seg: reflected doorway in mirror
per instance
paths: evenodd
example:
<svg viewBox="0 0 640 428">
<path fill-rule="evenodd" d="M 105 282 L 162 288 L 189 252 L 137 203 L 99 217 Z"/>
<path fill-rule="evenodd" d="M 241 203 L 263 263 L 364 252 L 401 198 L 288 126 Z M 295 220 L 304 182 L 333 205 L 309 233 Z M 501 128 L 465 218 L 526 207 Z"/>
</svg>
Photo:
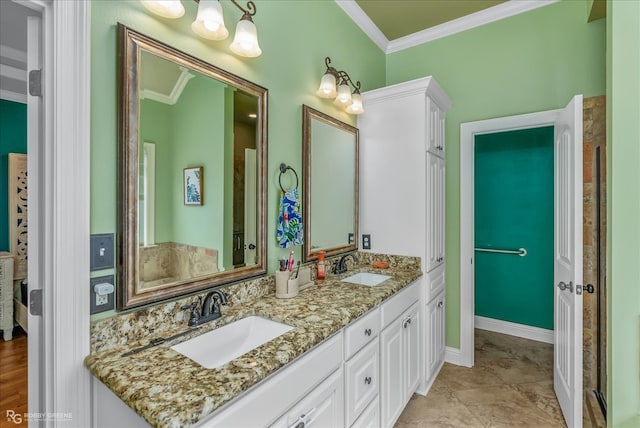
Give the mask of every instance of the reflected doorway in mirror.
<svg viewBox="0 0 640 428">
<path fill-rule="evenodd" d="M 184 168 L 184 205 L 194 205 L 199 206 L 203 205 L 203 167 L 190 167 L 188 168 Z"/>
</svg>

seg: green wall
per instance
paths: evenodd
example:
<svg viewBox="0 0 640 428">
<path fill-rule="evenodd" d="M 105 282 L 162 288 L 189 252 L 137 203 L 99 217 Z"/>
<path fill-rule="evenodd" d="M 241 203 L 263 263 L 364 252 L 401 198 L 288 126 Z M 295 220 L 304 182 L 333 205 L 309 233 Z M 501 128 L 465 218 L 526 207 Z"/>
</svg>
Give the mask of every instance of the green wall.
<svg viewBox="0 0 640 428">
<path fill-rule="evenodd" d="M 8 198 L 8 153 L 27 153 L 27 105 L 11 101 L 0 99 L 0 207 L 0 251 L 9 251 L 10 246 L 9 239 Z"/>
<path fill-rule="evenodd" d="M 288 250 L 282 250 L 276 245 L 275 236 L 278 190 L 278 165 L 283 162 L 295 168 L 302 175 L 302 104 L 306 104 L 348 123 L 355 124 L 355 118 L 336 109 L 330 100 L 321 99 L 315 95 L 321 77 L 325 70 L 324 57 L 330 56 L 334 65 L 339 69 L 348 71 L 351 77 L 362 82 L 363 91 L 385 86 L 385 55 L 353 22 L 335 2 L 326 0 L 291 1 L 287 0 L 256 0 L 257 13 L 254 17 L 263 54 L 259 58 L 249 59 L 236 57 L 228 49 L 236 23 L 241 15 L 230 1 L 221 1 L 231 35 L 229 39 L 219 42 L 206 41 L 193 34 L 190 27 L 196 13 L 196 2 L 184 1 L 185 16 L 175 21 L 151 16 L 137 0 L 127 1 L 92 1 L 91 7 L 91 233 L 107 233 L 116 231 L 116 147 L 117 143 L 116 114 L 117 110 L 116 65 L 116 26 L 119 21 L 132 28 L 267 88 L 269 92 L 268 119 L 268 159 L 267 182 L 268 187 L 267 228 L 268 269 L 272 272 L 276 269 L 276 259 L 286 256 Z M 296 248 L 296 259 L 300 259 L 301 250 Z M 111 313 L 102 313 L 101 318 Z"/>
<path fill-rule="evenodd" d="M 475 137 L 474 181 L 475 185 L 475 246 L 483 248 L 525 248 L 528 254 L 523 256 L 476 252 L 474 261 L 475 277 L 475 315 L 536 327 L 553 330 L 554 326 L 553 307 L 553 278 L 554 260 L 553 247 L 554 237 L 553 206 L 554 153 L 553 149 L 554 127 L 537 128 L 480 135 Z"/>
<path fill-rule="evenodd" d="M 459 151 L 460 123 L 564 107 L 575 94 L 582 94 L 587 97 L 605 94 L 605 24 L 603 20 L 587 23 L 584 2 L 567 0 L 389 55 L 387 59 L 387 84 L 393 84 L 429 75 L 433 75 L 452 99 L 452 106 L 447 114 L 446 205 L 446 259 L 447 297 L 446 320 L 446 344 L 458 349 L 460 338 L 460 220 Z"/>
<path fill-rule="evenodd" d="M 607 319 L 608 427 L 640 427 L 640 190 L 640 75 L 640 1 L 608 1 L 607 6 L 607 211 Z"/>
</svg>

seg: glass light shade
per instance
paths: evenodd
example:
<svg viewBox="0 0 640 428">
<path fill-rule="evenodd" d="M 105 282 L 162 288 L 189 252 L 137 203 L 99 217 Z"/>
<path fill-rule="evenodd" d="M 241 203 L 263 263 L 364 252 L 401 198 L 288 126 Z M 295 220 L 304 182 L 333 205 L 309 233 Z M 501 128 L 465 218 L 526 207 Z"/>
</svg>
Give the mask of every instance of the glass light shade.
<svg viewBox="0 0 640 428">
<path fill-rule="evenodd" d="M 346 83 L 342 82 L 338 87 L 337 92 L 336 103 L 343 106 L 346 106 L 350 104 L 352 99 L 350 87 Z"/>
<path fill-rule="evenodd" d="M 335 76 L 331 73 L 327 72 L 323 76 L 321 80 L 320 86 L 317 91 L 317 95 L 322 98 L 335 98 L 337 94 L 336 89 L 336 80 Z"/>
<path fill-rule="evenodd" d="M 197 13 L 196 20 L 192 23 L 191 27 L 194 32 L 201 37 L 211 40 L 225 40 L 228 36 L 228 31 L 225 26 L 223 18 L 223 13 L 221 5 L 218 0 L 200 0 Z"/>
<path fill-rule="evenodd" d="M 247 57 L 258 57 L 262 52 L 258 44 L 256 25 L 250 19 L 241 19 L 237 25 L 234 39 L 230 46 L 231 51 L 240 56 Z"/>
<path fill-rule="evenodd" d="M 152 12 L 157 15 L 161 16 L 165 18 L 169 18 L 173 19 L 182 17 L 185 13 L 185 9 L 180 0 L 141 0 L 141 2 L 146 9 Z"/>
<path fill-rule="evenodd" d="M 364 111 L 362 99 L 362 98 L 361 94 L 357 93 L 353 93 L 352 96 L 352 103 L 346 108 L 346 112 L 350 114 L 357 114 L 355 115 L 362 114 Z"/>
</svg>

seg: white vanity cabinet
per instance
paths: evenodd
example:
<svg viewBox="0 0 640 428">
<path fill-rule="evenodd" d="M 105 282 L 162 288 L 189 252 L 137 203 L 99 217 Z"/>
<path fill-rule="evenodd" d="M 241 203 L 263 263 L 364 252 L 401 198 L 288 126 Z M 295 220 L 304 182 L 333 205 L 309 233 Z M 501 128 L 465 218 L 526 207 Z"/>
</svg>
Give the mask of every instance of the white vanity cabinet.
<svg viewBox="0 0 640 428">
<path fill-rule="evenodd" d="M 380 335 L 380 427 L 391 427 L 399 417 L 407 403 L 419 385 L 421 377 L 421 372 L 420 368 L 422 344 L 422 332 L 420 314 L 420 289 L 416 285 L 395 296 L 382 306 L 382 331 Z"/>
</svg>

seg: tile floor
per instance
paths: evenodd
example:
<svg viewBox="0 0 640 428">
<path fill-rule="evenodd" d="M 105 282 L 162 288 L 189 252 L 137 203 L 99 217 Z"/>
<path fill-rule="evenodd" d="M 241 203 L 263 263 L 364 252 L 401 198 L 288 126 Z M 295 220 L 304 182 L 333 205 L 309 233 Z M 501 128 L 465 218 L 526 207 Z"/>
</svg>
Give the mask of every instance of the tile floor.
<svg viewBox="0 0 640 428">
<path fill-rule="evenodd" d="M 475 365 L 472 369 L 445 363 L 427 397 L 414 394 L 395 426 L 396 428 L 431 427 L 509 427 L 566 428 L 553 388 L 553 345 L 482 330 L 475 330 Z M 585 421 L 585 427 L 591 426 Z"/>
</svg>

